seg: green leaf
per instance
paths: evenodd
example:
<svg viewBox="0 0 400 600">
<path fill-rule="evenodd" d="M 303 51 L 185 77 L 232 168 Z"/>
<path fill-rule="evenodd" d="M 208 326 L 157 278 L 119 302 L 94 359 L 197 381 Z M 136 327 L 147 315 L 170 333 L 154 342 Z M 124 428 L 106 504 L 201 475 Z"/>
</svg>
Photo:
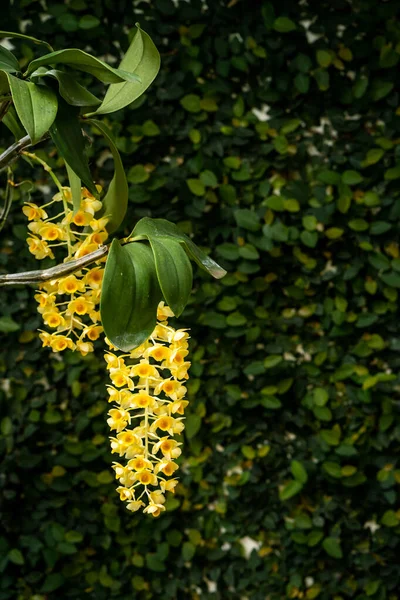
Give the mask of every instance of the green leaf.
<svg viewBox="0 0 400 600">
<path fill-rule="evenodd" d="M 12 317 L 6 316 L 2 316 L 4 317 L 0 317 L 0 332 L 7 333 L 18 331 L 20 329 L 20 325 L 11 318 Z"/>
<path fill-rule="evenodd" d="M 15 108 L 20 119 L 33 144 L 37 143 L 49 129 L 52 125 L 56 117 L 58 104 L 56 94 L 49 88 L 19 79 L 9 73 L 8 77 Z"/>
<path fill-rule="evenodd" d="M 356 171 L 352 170 L 348 170 L 343 173 L 342 178 L 342 182 L 345 184 L 350 185 L 354 185 L 362 182 L 363 178 L 361 174 Z"/>
<path fill-rule="evenodd" d="M 102 289 L 101 302 L 101 320 L 106 335 L 112 344 L 124 352 L 128 352 L 143 343 L 151 334 L 156 324 L 157 307 L 162 295 L 158 282 L 153 254 L 149 246 L 139 242 L 131 243 L 121 246 L 118 240 L 114 239 L 107 258 Z"/>
<path fill-rule="evenodd" d="M 320 66 L 325 68 L 329 66 L 331 64 L 332 60 L 332 56 L 330 52 L 322 49 L 317 51 L 316 55 L 317 61 Z"/>
<path fill-rule="evenodd" d="M 182 313 L 188 301 L 192 287 L 192 269 L 190 261 L 186 253 L 178 241 L 170 238 L 157 238 L 150 235 L 149 240 L 154 256 L 158 279 L 164 298 L 166 302 L 177 317 Z"/>
<path fill-rule="evenodd" d="M 191 439 L 197 434 L 201 427 L 201 417 L 198 415 L 194 414 L 190 414 L 186 419 L 185 424 L 185 432 L 186 436 L 189 440 Z"/>
<path fill-rule="evenodd" d="M 124 167 L 120 155 L 113 138 L 111 130 L 101 122 L 93 119 L 87 121 L 94 125 L 103 135 L 109 144 L 111 152 L 113 156 L 115 169 L 113 177 L 109 185 L 107 192 L 102 201 L 103 203 L 102 215 L 110 215 L 110 219 L 106 227 L 107 231 L 110 233 L 114 232 L 121 224 L 125 216 L 127 210 L 129 190 Z"/>
<path fill-rule="evenodd" d="M 52 52 L 32 61 L 29 65 L 27 70 L 24 74 L 24 78 L 30 75 L 40 67 L 59 64 L 64 64 L 74 69 L 89 73 L 104 83 L 118 83 L 126 81 L 138 83 L 139 79 L 137 75 L 118 69 L 112 67 L 102 61 L 83 51 L 78 49 L 66 49 Z"/>
<path fill-rule="evenodd" d="M 302 463 L 294 459 L 291 463 L 291 470 L 292 474 L 296 480 L 303 484 L 307 482 L 308 478 L 308 475 L 306 470 Z"/>
<path fill-rule="evenodd" d="M 236 222 L 238 226 L 251 231 L 258 231 L 260 228 L 260 219 L 257 213 L 248 209 L 238 209 L 234 211 L 234 215 Z"/>
<path fill-rule="evenodd" d="M 92 15 L 83 15 L 79 20 L 79 28 L 84 30 L 91 29 L 98 26 L 100 23 L 100 21 L 96 16 Z"/>
<path fill-rule="evenodd" d="M 303 483 L 297 480 L 290 480 L 279 492 L 279 497 L 281 501 L 284 501 L 289 499 L 296 495 L 300 492 L 303 487 Z"/>
<path fill-rule="evenodd" d="M 90 192 L 96 197 L 98 197 L 98 193 L 92 179 L 86 154 L 85 147 L 85 143 L 78 117 L 78 109 L 69 105 L 64 101 L 59 98 L 59 103 L 57 115 L 53 124 L 50 130 L 50 134 L 55 145 L 60 155 L 80 179 Z"/>
<path fill-rule="evenodd" d="M 23 556 L 20 550 L 16 548 L 9 550 L 8 556 L 9 560 L 13 563 L 17 565 L 23 565 L 25 561 Z"/>
<path fill-rule="evenodd" d="M 8 109 L 7 113 L 3 116 L 2 122 L 13 134 L 18 141 L 20 139 L 26 135 L 25 131 L 18 117 L 15 107 L 12 104 Z"/>
<path fill-rule="evenodd" d="M 17 59 L 6 47 L 0 46 L 0 69 L 6 72 L 10 73 L 19 72 L 20 68 L 19 63 Z"/>
<path fill-rule="evenodd" d="M 283 17 L 278 17 L 274 22 L 273 28 L 277 31 L 281 33 L 286 33 L 292 31 L 296 29 L 296 25 L 292 20 L 287 17 L 281 16 Z"/>
<path fill-rule="evenodd" d="M 41 67 L 30 76 L 32 81 L 45 77 L 49 77 L 56 80 L 58 83 L 60 96 L 61 95 L 67 103 L 76 106 L 96 106 L 102 102 L 92 94 L 85 88 L 78 83 L 72 75 L 63 71 L 54 69 L 48 71 L 45 67 Z"/>
<path fill-rule="evenodd" d="M 387 510 L 382 517 L 381 521 L 383 525 L 387 526 L 388 527 L 395 527 L 400 524 L 400 520 L 399 518 L 394 510 Z"/>
<path fill-rule="evenodd" d="M 160 67 L 160 57 L 157 49 L 148 34 L 141 29 L 137 23 L 137 31 L 129 48 L 120 65 L 120 69 L 124 69 L 130 73 L 134 72 L 140 78 L 140 82 L 130 83 L 117 83 L 110 86 L 100 107 L 96 110 L 96 114 L 105 114 L 117 111 L 131 103 L 144 93 L 156 77 Z"/>
<path fill-rule="evenodd" d="M 75 173 L 72 169 L 67 162 L 65 162 L 69 183 L 69 185 L 71 192 L 74 214 L 79 210 L 81 202 L 81 181 L 79 177 Z"/>
<path fill-rule="evenodd" d="M 188 541 L 183 543 L 182 548 L 182 557 L 184 561 L 191 561 L 195 554 L 196 550 L 196 548 L 194 544 Z"/>
<path fill-rule="evenodd" d="M 219 279 L 225 276 L 227 272 L 195 245 L 189 237 L 182 233 L 176 225 L 164 219 L 152 219 L 144 216 L 137 224 L 132 232 L 130 237 L 140 236 L 150 240 L 150 236 L 163 238 L 170 237 L 177 239 L 184 247 L 189 256 L 202 268 L 209 272 L 214 278 Z"/>
<path fill-rule="evenodd" d="M 204 183 L 199 179 L 190 178 L 186 180 L 186 182 L 190 190 L 194 195 L 198 196 L 202 196 L 204 195 L 206 191 Z"/>
<path fill-rule="evenodd" d="M 43 45 L 45 46 L 52 51 L 53 49 L 51 45 L 46 42 L 30 36 L 24 34 L 12 32 L 4 31 L 0 31 L 0 38 L 14 38 L 23 39 L 23 40 L 32 42 L 39 45 Z"/>
<path fill-rule="evenodd" d="M 185 96 L 180 100 L 180 103 L 185 110 L 192 113 L 197 113 L 201 111 L 201 97 L 195 94 L 189 94 Z"/>
<path fill-rule="evenodd" d="M 343 553 L 341 549 L 340 542 L 341 541 L 337 539 L 332 537 L 328 537 L 323 540 L 322 545 L 324 549 L 330 557 L 337 558 L 339 559 L 343 557 Z"/>
</svg>

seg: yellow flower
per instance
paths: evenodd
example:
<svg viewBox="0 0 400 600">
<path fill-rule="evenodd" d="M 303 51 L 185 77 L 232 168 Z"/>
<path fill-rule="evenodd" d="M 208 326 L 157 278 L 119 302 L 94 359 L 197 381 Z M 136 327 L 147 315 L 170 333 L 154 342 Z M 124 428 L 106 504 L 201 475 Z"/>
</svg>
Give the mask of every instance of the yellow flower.
<svg viewBox="0 0 400 600">
<path fill-rule="evenodd" d="M 56 328 L 64 325 L 65 321 L 64 319 L 56 309 L 52 309 L 54 310 L 48 311 L 43 313 L 43 320 L 45 324 L 52 328 Z"/>
<path fill-rule="evenodd" d="M 111 430 L 116 430 L 118 434 L 121 431 L 126 428 L 127 424 L 130 424 L 130 416 L 129 412 L 128 412 L 123 409 L 111 409 L 108 413 L 110 417 L 107 422 Z"/>
<path fill-rule="evenodd" d="M 168 431 L 172 436 L 173 434 L 173 427 L 175 419 L 170 416 L 166 415 L 165 415 L 155 420 L 150 429 L 152 433 L 153 431 L 154 433 L 157 429 L 161 429 L 163 431 Z"/>
<path fill-rule="evenodd" d="M 89 225 L 90 222 L 92 217 L 90 214 L 88 214 L 81 210 L 78 210 L 72 218 L 72 222 L 77 226 L 81 227 Z"/>
<path fill-rule="evenodd" d="M 165 497 L 162 492 L 161 490 L 157 490 L 150 492 L 150 497 L 153 503 L 158 504 L 164 504 L 165 502 Z"/>
<path fill-rule="evenodd" d="M 168 491 L 175 493 L 175 488 L 178 483 L 179 483 L 177 479 L 172 479 L 168 480 L 160 480 L 160 486 L 163 492 Z"/>
<path fill-rule="evenodd" d="M 78 340 L 76 343 L 76 348 L 78 349 L 82 356 L 85 356 L 90 353 L 94 351 L 94 348 L 92 343 L 90 342 L 86 342 L 82 340 Z"/>
<path fill-rule="evenodd" d="M 88 327 L 84 330 L 84 335 L 88 337 L 91 341 L 96 341 L 99 337 L 102 332 L 103 332 L 103 327 L 101 326 L 97 326 L 93 325 Z"/>
<path fill-rule="evenodd" d="M 32 221 L 33 220 L 38 220 L 47 219 L 48 216 L 46 212 L 41 208 L 35 204 L 33 203 L 25 203 L 22 210 L 25 215 L 27 216 L 28 220 Z"/>
<path fill-rule="evenodd" d="M 143 509 L 143 513 L 153 514 L 152 515 L 153 517 L 157 517 L 160 515 L 161 511 L 165 510 L 165 507 L 161 504 L 156 504 L 150 500 L 149 504 Z"/>
<path fill-rule="evenodd" d="M 110 352 L 107 352 L 104 356 L 104 358 L 107 363 L 107 369 L 117 369 L 124 368 L 125 366 L 125 362 L 123 358 L 118 357 L 114 354 Z"/>
<path fill-rule="evenodd" d="M 127 467 L 123 467 L 120 463 L 113 463 L 112 467 L 115 471 L 116 478 L 118 479 L 123 486 L 129 487 L 135 482 L 134 475 Z"/>
<path fill-rule="evenodd" d="M 179 447 L 180 444 L 176 441 L 167 437 L 162 437 L 158 442 L 153 445 L 153 454 L 156 454 L 160 449 L 163 455 L 163 456 L 169 459 L 173 458 L 177 458 L 181 455 L 181 451 Z"/>
<path fill-rule="evenodd" d="M 65 336 L 59 335 L 54 335 L 51 340 L 49 344 L 53 351 L 54 352 L 60 352 L 66 350 L 67 348 L 72 349 L 76 348 L 75 347 L 75 346 L 71 339 Z"/>
<path fill-rule="evenodd" d="M 43 240 L 50 241 L 63 240 L 65 237 L 65 232 L 63 228 L 55 224 L 49 223 L 45 223 L 38 229 L 38 234 L 41 236 Z"/>
<path fill-rule="evenodd" d="M 40 293 L 34 295 L 35 300 L 37 301 L 39 305 L 37 309 L 39 313 L 43 314 L 45 311 L 50 309 L 55 306 L 54 305 L 56 301 L 56 297 L 54 293 L 49 294 L 45 292 L 40 292 Z"/>
<path fill-rule="evenodd" d="M 126 508 L 131 511 L 134 512 L 138 511 L 142 506 L 145 506 L 144 502 L 140 500 L 136 500 L 128 503 Z"/>
<path fill-rule="evenodd" d="M 132 490 L 126 487 L 120 486 L 119 486 L 116 491 L 119 493 L 120 499 L 122 501 L 131 500 L 133 496 L 133 494 Z"/>
<path fill-rule="evenodd" d="M 58 294 L 73 294 L 79 291 L 80 292 L 84 291 L 85 288 L 83 282 L 74 275 L 70 275 L 66 277 L 58 280 Z"/>
<path fill-rule="evenodd" d="M 158 371 L 154 366 L 149 364 L 147 360 L 141 360 L 139 364 L 132 368 L 132 375 L 137 376 L 141 378 L 158 377 Z"/>
<path fill-rule="evenodd" d="M 80 210 L 85 212 L 92 216 L 102 208 L 102 202 L 93 198 L 84 198 L 81 202 L 80 206 Z"/>
<path fill-rule="evenodd" d="M 166 380 L 163 380 L 155 387 L 154 394 L 158 395 L 163 391 L 167 396 L 173 400 L 177 400 L 183 397 L 187 391 L 186 387 L 182 385 L 179 381 L 170 379 Z"/>
<path fill-rule="evenodd" d="M 72 314 L 85 315 L 89 311 L 93 304 L 84 297 L 81 296 L 73 300 L 68 303 L 67 313 Z"/>
<path fill-rule="evenodd" d="M 156 399 L 149 395 L 144 390 L 140 390 L 137 394 L 132 394 L 132 407 L 137 408 L 148 408 L 153 409 L 151 408 L 157 407 L 157 403 Z"/>
<path fill-rule="evenodd" d="M 132 469 L 137 472 L 140 472 L 146 470 L 150 470 L 150 472 L 153 468 L 151 461 L 148 460 L 141 456 L 137 457 L 137 458 L 129 460 L 128 465 L 127 463 L 128 468 Z"/>
<path fill-rule="evenodd" d="M 145 469 L 144 470 L 137 472 L 136 471 L 133 475 L 134 480 L 138 481 L 142 484 L 146 486 L 147 485 L 157 485 L 157 476 L 150 471 Z"/>
<path fill-rule="evenodd" d="M 106 226 L 109 220 L 107 217 L 103 217 L 99 219 L 92 219 L 89 224 L 92 230 L 96 232 L 104 229 Z"/>
<path fill-rule="evenodd" d="M 189 403 L 183 400 L 179 400 L 174 402 L 170 405 L 170 407 L 172 414 L 178 413 L 178 414 L 182 415 L 184 414 L 184 410 Z"/>
<path fill-rule="evenodd" d="M 99 289 L 101 286 L 103 278 L 104 273 L 104 269 L 100 267 L 95 267 L 86 273 L 85 279 L 85 283 L 91 287 L 93 289 Z"/>
<path fill-rule="evenodd" d="M 167 306 L 165 306 L 163 301 L 159 303 L 157 311 L 157 320 L 160 321 L 164 321 L 168 319 L 169 317 L 173 317 L 175 315 L 174 314 L 171 309 Z"/>
<path fill-rule="evenodd" d="M 138 347 L 134 349 L 130 352 L 130 358 L 135 359 L 140 358 L 144 355 L 145 351 L 152 345 L 147 341 L 146 341 Z"/>
<path fill-rule="evenodd" d="M 170 349 L 164 345 L 160 344 L 155 344 L 154 346 L 146 351 L 145 354 L 146 357 L 150 356 L 155 360 L 159 362 L 163 361 L 168 359 L 171 353 Z"/>
<path fill-rule="evenodd" d="M 130 376 L 130 371 L 129 367 L 123 367 L 119 368 L 110 368 L 110 377 L 113 384 L 117 387 L 128 386 L 129 389 L 132 390 L 134 389 L 134 384 Z"/>
<path fill-rule="evenodd" d="M 157 464 L 157 465 L 155 469 L 156 474 L 162 471 L 166 476 L 170 476 L 179 468 L 177 464 L 171 461 L 167 460 L 164 460 Z"/>
<path fill-rule="evenodd" d="M 37 239 L 38 238 L 28 237 L 27 242 L 29 247 L 29 251 L 39 260 L 41 260 L 47 257 L 54 258 L 54 254 L 47 244 L 47 242 Z"/>
<path fill-rule="evenodd" d="M 117 390 L 111 386 L 107 386 L 107 390 L 109 394 L 109 402 L 115 402 L 120 405 L 123 409 L 131 408 L 132 404 L 132 398 L 133 394 L 127 389 Z"/>
</svg>

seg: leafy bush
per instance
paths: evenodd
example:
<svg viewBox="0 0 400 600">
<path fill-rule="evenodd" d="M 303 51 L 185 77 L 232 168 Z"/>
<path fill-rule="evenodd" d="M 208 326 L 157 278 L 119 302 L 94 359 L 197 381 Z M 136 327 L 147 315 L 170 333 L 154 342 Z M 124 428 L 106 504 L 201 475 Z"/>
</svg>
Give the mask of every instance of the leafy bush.
<svg viewBox="0 0 400 600">
<path fill-rule="evenodd" d="M 400 57 L 400 33 L 395 2 L 275 2 L 174 2 L 167 0 L 131 4 L 104 2 L 92 11 L 84 0 L 73 0 L 68 4 L 49 3 L 48 15 L 40 14 L 37 2 L 16 2 L 3 16 L 2 28 L 16 30 L 18 15 L 27 32 L 60 47 L 71 45 L 120 59 L 117 40 L 125 50 L 137 20 L 150 35 L 161 52 L 161 72 L 144 99 L 107 120 L 116 135 L 130 183 L 130 223 L 146 216 L 169 218 L 211 250 L 230 274 L 216 283 L 197 270 L 195 291 L 179 325 L 192 327 L 192 361 L 189 409 L 179 488 L 166 514 L 154 522 L 124 511 L 114 490 L 106 428 L 105 369 L 100 357 L 67 355 L 62 362 L 39 349 L 33 294 L 29 289 L 2 290 L 0 301 L 3 337 L 1 402 L 2 486 L 2 518 L 0 599 L 27 598 L 219 598 L 398 599 L 400 572 L 398 563 L 400 520 L 397 458 L 400 442 L 398 355 L 400 336 L 398 313 L 400 278 L 399 224 L 400 120 L 397 68 Z M 17 202 L 2 242 L 1 265 L 8 272 L 34 267 L 24 244 L 26 228 Z M 93 156 L 103 148 L 101 172 L 114 169 L 105 145 L 93 129 Z M 27 63 L 38 49 L 22 43 Z M 32 197 L 48 192 L 42 179 Z M 17 190 L 22 199 L 28 193 L 26 184 Z"/>
</svg>

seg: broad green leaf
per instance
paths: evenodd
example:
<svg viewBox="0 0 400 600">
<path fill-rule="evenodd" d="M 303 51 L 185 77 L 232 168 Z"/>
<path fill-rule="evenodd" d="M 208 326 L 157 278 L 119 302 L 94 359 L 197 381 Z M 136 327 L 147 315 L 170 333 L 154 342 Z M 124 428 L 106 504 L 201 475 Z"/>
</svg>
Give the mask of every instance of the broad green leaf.
<svg viewBox="0 0 400 600">
<path fill-rule="evenodd" d="M 186 253 L 180 244 L 178 240 L 167 238 L 159 238 L 150 236 L 149 240 L 154 255 L 157 274 L 159 283 L 165 300 L 177 317 L 182 313 L 188 301 L 192 287 L 192 269 L 190 261 Z"/>
<path fill-rule="evenodd" d="M 69 184 L 71 191 L 73 206 L 74 214 L 79 210 L 81 201 L 81 181 L 80 179 L 66 161 L 65 163 L 69 182 Z"/>
<path fill-rule="evenodd" d="M 4 70 L 0 70 L 0 94 L 1 96 L 8 95 L 9 93 L 9 85 L 7 76 L 5 71 Z"/>
<path fill-rule="evenodd" d="M 201 421 L 202 421 L 200 416 L 196 414 L 191 414 L 187 416 L 185 423 L 185 432 L 187 439 L 191 439 L 197 434 L 201 427 Z"/>
<path fill-rule="evenodd" d="M 291 471 L 295 479 L 296 480 L 303 484 L 306 483 L 308 479 L 308 475 L 306 470 L 302 463 L 294 459 L 291 463 Z"/>
<path fill-rule="evenodd" d="M 20 329 L 20 325 L 16 322 L 9 316 L 2 316 L 4 317 L 0 317 L 0 331 L 6 333 L 14 332 Z"/>
<path fill-rule="evenodd" d="M 26 131 L 30 137 L 33 144 L 38 142 L 49 129 L 52 125 L 56 117 L 58 104 L 56 94 L 49 88 L 19 79 L 8 73 L 9 83 L 16 111 Z"/>
<path fill-rule="evenodd" d="M 287 500 L 299 493 L 303 487 L 303 483 L 298 480 L 291 480 L 280 490 L 279 495 L 280 500 L 283 501 Z"/>
<path fill-rule="evenodd" d="M 41 67 L 32 74 L 30 79 L 33 81 L 45 77 L 49 77 L 56 80 L 58 83 L 60 96 L 61 95 L 67 103 L 76 106 L 96 106 L 102 102 L 92 94 L 85 88 L 78 83 L 72 75 L 63 71 L 54 69 L 48 71 L 45 67 Z"/>
<path fill-rule="evenodd" d="M 112 133 L 105 124 L 99 121 L 90 119 L 88 122 L 94 125 L 100 131 L 107 141 L 113 156 L 115 168 L 114 175 L 109 185 L 107 192 L 102 201 L 103 203 L 102 215 L 110 215 L 110 219 L 107 225 L 107 230 L 110 234 L 119 227 L 123 220 L 127 210 L 129 190 L 124 167 L 118 150 L 113 139 Z"/>
<path fill-rule="evenodd" d="M 4 31 L 0 31 L 0 38 L 14 38 L 23 39 L 23 40 L 32 42 L 39 45 L 43 45 L 47 47 L 50 51 L 54 51 L 51 45 L 44 41 L 38 39 L 31 36 L 19 33 Z"/>
<path fill-rule="evenodd" d="M 20 67 L 17 58 L 6 48 L 0 45 L 0 69 L 1 69 L 9 73 L 20 72 Z"/>
<path fill-rule="evenodd" d="M 78 49 L 66 49 L 58 51 L 52 52 L 32 61 L 29 65 L 27 71 L 23 74 L 26 78 L 40 67 L 43 66 L 62 64 L 68 65 L 69 67 L 89 73 L 104 83 L 119 83 L 125 81 L 138 82 L 138 76 L 128 72 L 113 68 L 102 61 L 83 51 Z"/>
<path fill-rule="evenodd" d="M 238 209 L 234 211 L 234 215 L 236 222 L 238 226 L 253 232 L 260 229 L 260 218 L 257 213 L 249 209 Z"/>
<path fill-rule="evenodd" d="M 91 176 L 85 149 L 85 143 L 78 117 L 78 109 L 69 105 L 64 101 L 59 98 L 59 105 L 56 118 L 50 130 L 50 134 L 55 145 L 60 155 L 88 189 L 95 197 L 98 197 L 98 193 Z"/>
<path fill-rule="evenodd" d="M 20 139 L 26 135 L 24 129 L 21 124 L 14 106 L 10 105 L 7 112 L 2 119 L 2 123 L 4 123 L 8 129 L 12 132 L 16 139 Z"/>
<path fill-rule="evenodd" d="M 119 68 L 129 72 L 134 73 L 140 78 L 140 82 L 131 83 L 127 82 L 111 84 L 100 107 L 96 110 L 96 114 L 106 114 L 120 110 L 141 96 L 150 85 L 155 78 L 160 68 L 160 57 L 157 49 L 148 34 L 137 25 L 137 31 L 129 48 L 121 63 Z"/>
<path fill-rule="evenodd" d="M 143 343 L 151 334 L 156 324 L 157 307 L 162 295 L 158 282 L 153 254 L 149 246 L 139 242 L 134 242 L 121 246 L 118 240 L 114 239 L 111 245 L 106 264 L 102 288 L 101 303 L 101 318 L 105 333 L 112 344 L 124 352 L 128 352 Z"/>
<path fill-rule="evenodd" d="M 184 245 L 185 250 L 194 261 L 202 268 L 208 271 L 214 278 L 219 279 L 225 276 L 227 272 L 195 245 L 189 237 L 182 233 L 176 225 L 164 219 L 152 219 L 144 216 L 137 224 L 131 234 L 132 237 L 139 236 L 150 240 L 150 236 L 163 238 L 168 237 L 174 238 Z"/>
<path fill-rule="evenodd" d="M 322 545 L 324 549 L 327 553 L 330 556 L 334 558 L 341 558 L 343 557 L 343 553 L 341 549 L 340 540 L 332 537 L 328 537 L 323 540 Z"/>
</svg>

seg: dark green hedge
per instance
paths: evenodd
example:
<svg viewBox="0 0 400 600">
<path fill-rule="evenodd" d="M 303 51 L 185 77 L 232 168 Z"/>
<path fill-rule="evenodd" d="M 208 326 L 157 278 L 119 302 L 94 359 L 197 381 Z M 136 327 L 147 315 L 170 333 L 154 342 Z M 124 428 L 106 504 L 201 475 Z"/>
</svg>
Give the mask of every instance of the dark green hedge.
<svg viewBox="0 0 400 600">
<path fill-rule="evenodd" d="M 128 46 L 127 33 L 137 20 L 155 41 L 162 55 L 162 71 L 144 99 L 111 120 L 131 182 L 131 207 L 125 230 L 145 214 L 175 220 L 228 269 L 228 277 L 217 283 L 198 271 L 191 302 L 179 324 L 192 328 L 191 408 L 188 416 L 179 491 L 168 503 L 170 511 L 155 521 L 125 512 L 113 488 L 106 424 L 105 369 L 101 354 L 83 359 L 72 354 L 61 360 L 42 349 L 34 332 L 39 323 L 30 289 L 1 290 L 1 329 L 20 328 L 2 337 L 1 377 L 2 527 L 0 542 L 0 600 L 175 598 L 278 600 L 292 598 L 397 600 L 400 596 L 399 536 L 400 362 L 399 290 L 400 286 L 400 100 L 399 91 L 400 27 L 398 2 L 371 0 L 322 2 L 218 0 L 127 2 L 122 0 L 50 2 L 47 14 L 41 2 L 17 0 L 2 13 L 1 29 L 14 30 L 24 23 L 27 32 L 60 46 L 88 47 L 110 59 Z M 4 272 L 35 266 L 24 245 L 25 227 L 18 201 L 1 244 L 0 262 Z M 91 166 L 97 179 L 112 173 L 111 159 L 96 167 L 94 158 Z M 94 133 L 93 157 L 104 150 Z M 27 58 L 32 49 L 23 44 L 19 49 Z M 38 170 L 32 176 L 43 186 L 43 175 Z"/>
</svg>

